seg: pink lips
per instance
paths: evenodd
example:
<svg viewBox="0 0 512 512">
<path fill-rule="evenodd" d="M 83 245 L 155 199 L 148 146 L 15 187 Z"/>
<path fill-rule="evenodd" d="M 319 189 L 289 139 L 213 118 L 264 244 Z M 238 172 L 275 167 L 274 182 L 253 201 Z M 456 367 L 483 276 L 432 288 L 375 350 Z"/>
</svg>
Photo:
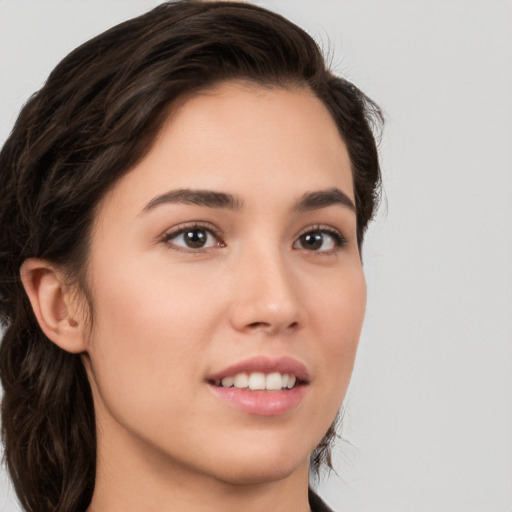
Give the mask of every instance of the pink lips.
<svg viewBox="0 0 512 512">
<path fill-rule="evenodd" d="M 286 357 L 274 359 L 263 356 L 258 356 L 230 366 L 208 377 L 209 388 L 216 396 L 224 401 L 229 405 L 241 411 L 262 416 L 274 416 L 283 414 L 292 410 L 298 406 L 304 397 L 310 377 L 307 369 L 303 364 L 292 358 Z M 249 374 L 253 372 L 261 372 L 267 374 L 274 372 L 293 374 L 298 378 L 298 384 L 294 388 L 280 391 L 254 391 L 232 387 L 226 388 L 216 385 L 222 378 L 242 373 Z"/>
</svg>

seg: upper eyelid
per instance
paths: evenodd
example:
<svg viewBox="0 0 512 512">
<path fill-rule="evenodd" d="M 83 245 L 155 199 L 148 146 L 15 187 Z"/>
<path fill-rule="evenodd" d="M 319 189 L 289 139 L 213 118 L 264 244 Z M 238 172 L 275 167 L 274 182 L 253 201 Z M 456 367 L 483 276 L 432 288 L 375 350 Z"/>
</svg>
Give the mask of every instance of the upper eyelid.
<svg viewBox="0 0 512 512">
<path fill-rule="evenodd" d="M 329 233 L 336 234 L 343 239 L 347 241 L 347 238 L 342 230 L 330 225 L 322 224 L 315 224 L 302 229 L 296 236 L 296 239 L 307 233 L 316 231 L 325 232 Z"/>
<path fill-rule="evenodd" d="M 218 238 L 222 238 L 222 232 L 218 228 L 211 224 L 207 222 L 201 221 L 192 221 L 188 222 L 181 223 L 166 230 L 162 234 L 161 238 L 168 239 L 179 235 L 187 230 L 199 229 L 203 229 L 209 231 Z"/>
</svg>

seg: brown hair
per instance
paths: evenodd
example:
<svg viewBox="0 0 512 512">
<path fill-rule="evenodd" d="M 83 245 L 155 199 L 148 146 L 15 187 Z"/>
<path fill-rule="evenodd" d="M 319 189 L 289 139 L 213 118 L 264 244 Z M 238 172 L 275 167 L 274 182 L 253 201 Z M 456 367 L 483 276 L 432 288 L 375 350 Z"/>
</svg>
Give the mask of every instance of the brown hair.
<svg viewBox="0 0 512 512">
<path fill-rule="evenodd" d="M 380 182 L 380 170 L 372 127 L 382 121 L 378 107 L 349 82 L 330 73 L 317 45 L 309 35 L 285 18 L 252 4 L 231 2 L 178 1 L 166 3 L 141 16 L 117 25 L 74 50 L 54 69 L 43 88 L 32 97 L 24 107 L 0 155 L 0 318 L 5 331 L 0 350 L 0 375 L 4 393 L 2 404 L 2 430 L 6 462 L 20 502 L 26 511 L 84 511 L 90 502 L 95 481 L 96 439 L 92 395 L 80 355 L 67 353 L 48 340 L 39 327 L 19 278 L 21 262 L 30 257 L 43 258 L 66 270 L 70 279 L 80 282 L 87 262 L 89 233 L 96 205 L 112 185 L 145 155 L 163 122 L 170 104 L 182 95 L 214 86 L 222 81 L 239 79 L 276 87 L 299 86 L 309 88 L 328 108 L 348 149 L 352 166 L 359 246 L 376 206 Z M 330 461 L 329 442 L 335 432 L 332 426 L 311 458 L 313 470 Z"/>
</svg>

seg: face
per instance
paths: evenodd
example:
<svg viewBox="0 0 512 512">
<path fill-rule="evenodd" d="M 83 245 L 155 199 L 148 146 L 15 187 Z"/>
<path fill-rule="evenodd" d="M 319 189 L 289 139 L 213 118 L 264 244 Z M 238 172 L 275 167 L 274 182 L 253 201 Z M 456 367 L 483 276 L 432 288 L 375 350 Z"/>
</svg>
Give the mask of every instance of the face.
<svg viewBox="0 0 512 512">
<path fill-rule="evenodd" d="M 365 283 L 358 251 L 350 164 L 347 151 L 334 123 L 323 104 L 306 90 L 265 88 L 232 83 L 192 97 L 175 106 L 148 155 L 115 185 L 99 206 L 93 230 L 88 270 L 88 283 L 94 307 L 94 325 L 87 341 L 85 361 L 94 394 L 100 455 L 110 452 L 113 458 L 166 471 L 207 476 L 229 483 L 259 482 L 282 478 L 308 467 L 308 457 L 328 429 L 341 404 L 351 373 L 365 308 Z"/>
</svg>

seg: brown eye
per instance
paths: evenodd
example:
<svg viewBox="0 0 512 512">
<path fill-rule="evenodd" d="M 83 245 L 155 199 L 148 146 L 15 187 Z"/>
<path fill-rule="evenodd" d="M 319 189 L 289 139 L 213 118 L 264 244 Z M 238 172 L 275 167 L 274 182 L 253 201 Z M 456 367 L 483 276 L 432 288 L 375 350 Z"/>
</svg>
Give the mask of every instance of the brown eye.
<svg viewBox="0 0 512 512">
<path fill-rule="evenodd" d="M 320 233 L 310 233 L 303 235 L 299 238 L 302 248 L 309 250 L 317 250 L 321 249 L 324 242 L 324 235 Z"/>
<path fill-rule="evenodd" d="M 196 230 L 190 230 L 183 233 L 184 243 L 190 248 L 201 248 L 205 246 L 207 242 L 208 236 L 207 232 L 204 230 L 194 229 Z"/>
<path fill-rule="evenodd" d="M 310 231 L 303 234 L 299 237 L 295 245 L 300 249 L 302 249 L 310 251 L 325 252 L 333 251 L 336 247 L 340 247 L 344 241 L 343 237 L 338 233 L 322 230 L 317 230 L 313 231 Z"/>
<path fill-rule="evenodd" d="M 184 228 L 176 232 L 167 234 L 164 240 L 167 244 L 183 249 L 204 249 L 220 245 L 220 243 L 216 236 L 208 229 L 200 227 L 191 227 L 189 228 Z"/>
</svg>

